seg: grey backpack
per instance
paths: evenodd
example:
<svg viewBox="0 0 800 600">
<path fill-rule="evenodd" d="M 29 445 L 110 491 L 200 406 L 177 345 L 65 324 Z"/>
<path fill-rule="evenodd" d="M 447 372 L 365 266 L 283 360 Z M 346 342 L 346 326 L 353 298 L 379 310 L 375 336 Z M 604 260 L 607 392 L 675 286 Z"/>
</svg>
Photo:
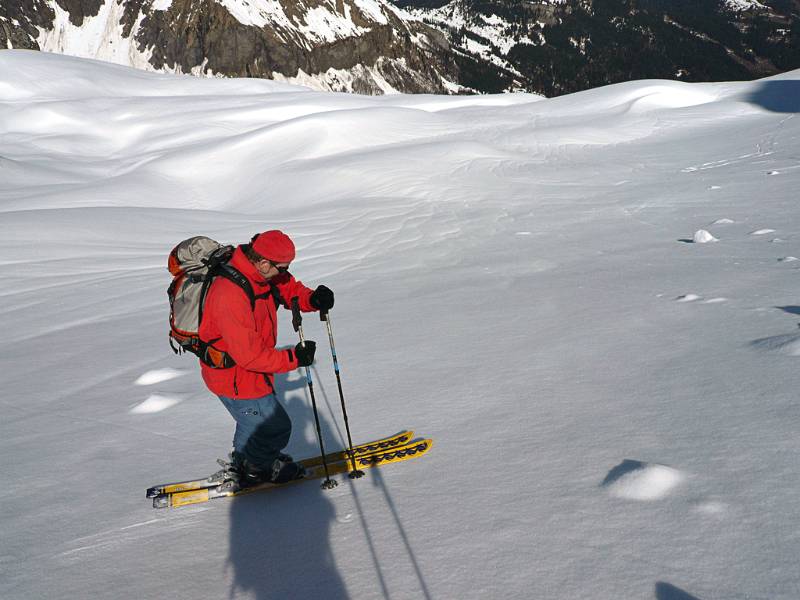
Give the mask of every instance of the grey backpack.
<svg viewBox="0 0 800 600">
<path fill-rule="evenodd" d="M 230 368 L 236 364 L 227 353 L 215 349 L 212 344 L 219 340 L 202 341 L 199 336 L 199 326 L 202 321 L 205 298 L 211 284 L 217 276 L 222 276 L 237 284 L 247 295 L 251 303 L 251 308 L 255 306 L 256 297 L 247 278 L 228 264 L 234 250 L 233 246 L 221 244 L 207 237 L 197 236 L 181 241 L 169 254 L 168 267 L 173 279 L 167 291 L 170 304 L 170 322 L 169 342 L 174 352 L 178 354 L 188 351 L 198 356 L 202 362 L 213 368 Z"/>
</svg>

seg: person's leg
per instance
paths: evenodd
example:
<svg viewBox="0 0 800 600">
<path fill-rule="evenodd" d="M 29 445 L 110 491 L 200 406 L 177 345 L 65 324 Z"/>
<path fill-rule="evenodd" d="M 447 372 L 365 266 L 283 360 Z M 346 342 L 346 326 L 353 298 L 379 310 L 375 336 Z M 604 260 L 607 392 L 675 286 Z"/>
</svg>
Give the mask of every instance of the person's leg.
<svg viewBox="0 0 800 600">
<path fill-rule="evenodd" d="M 272 470 L 275 459 L 279 457 L 281 451 L 288 443 L 291 432 L 291 421 L 274 393 L 257 399 L 240 400 L 219 396 L 222 403 L 236 421 L 236 429 L 233 441 L 234 453 L 238 455 L 254 468 L 264 471 Z"/>
<path fill-rule="evenodd" d="M 287 446 L 291 435 L 292 425 L 287 413 L 279 401 L 276 395 L 271 394 L 256 400 L 259 412 L 262 417 L 261 422 L 257 424 L 245 443 L 243 453 L 246 459 L 259 469 L 271 469 L 275 460 L 279 457 L 281 450 Z"/>
</svg>

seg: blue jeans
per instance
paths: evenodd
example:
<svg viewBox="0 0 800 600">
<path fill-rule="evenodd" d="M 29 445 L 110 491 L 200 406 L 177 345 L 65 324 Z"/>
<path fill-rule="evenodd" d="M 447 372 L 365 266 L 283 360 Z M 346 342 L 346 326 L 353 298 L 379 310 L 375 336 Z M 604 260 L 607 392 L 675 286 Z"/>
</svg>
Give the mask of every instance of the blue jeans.
<svg viewBox="0 0 800 600">
<path fill-rule="evenodd" d="M 233 442 L 234 450 L 255 467 L 264 470 L 269 469 L 281 450 L 288 444 L 292 427 L 290 419 L 274 393 L 260 398 L 244 400 L 218 396 L 236 422 L 236 427 Z"/>
</svg>

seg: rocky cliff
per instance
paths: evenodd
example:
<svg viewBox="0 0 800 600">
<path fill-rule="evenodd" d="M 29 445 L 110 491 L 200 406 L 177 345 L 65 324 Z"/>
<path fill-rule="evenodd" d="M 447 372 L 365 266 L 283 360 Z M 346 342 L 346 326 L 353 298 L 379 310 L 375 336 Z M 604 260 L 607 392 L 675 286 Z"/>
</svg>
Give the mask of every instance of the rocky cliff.
<svg viewBox="0 0 800 600">
<path fill-rule="evenodd" d="M 459 66 L 445 35 L 383 0 L 0 0 L 0 48 L 31 48 L 105 60 L 153 70 L 210 75 L 271 78 L 306 84 L 319 89 L 373 94 L 394 91 L 413 93 L 451 93 L 461 91 Z"/>
</svg>

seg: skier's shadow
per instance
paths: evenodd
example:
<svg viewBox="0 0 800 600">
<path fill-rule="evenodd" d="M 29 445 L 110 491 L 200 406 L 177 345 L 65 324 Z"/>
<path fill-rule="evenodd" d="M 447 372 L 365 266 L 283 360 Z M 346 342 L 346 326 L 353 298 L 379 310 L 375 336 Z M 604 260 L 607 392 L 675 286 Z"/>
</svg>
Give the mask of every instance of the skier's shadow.
<svg viewBox="0 0 800 600">
<path fill-rule="evenodd" d="M 229 567 L 232 571 L 231 598 L 239 591 L 248 592 L 259 600 L 284 600 L 290 598 L 323 598 L 335 600 L 348 598 L 345 586 L 336 567 L 329 539 L 329 531 L 336 514 L 333 505 L 318 481 L 311 481 L 268 492 L 259 492 L 231 499 L 230 506 Z M 279 396 L 293 423 L 293 432 L 287 451 L 298 459 L 319 454 L 319 445 L 305 434 L 310 428 L 316 436 L 313 415 L 307 402 L 296 394 L 287 399 L 286 392 L 306 387 L 305 378 L 290 380 L 284 375 L 275 377 Z M 329 437 L 331 428 L 320 414 L 321 428 L 325 432 L 326 452 L 340 447 Z"/>
</svg>

